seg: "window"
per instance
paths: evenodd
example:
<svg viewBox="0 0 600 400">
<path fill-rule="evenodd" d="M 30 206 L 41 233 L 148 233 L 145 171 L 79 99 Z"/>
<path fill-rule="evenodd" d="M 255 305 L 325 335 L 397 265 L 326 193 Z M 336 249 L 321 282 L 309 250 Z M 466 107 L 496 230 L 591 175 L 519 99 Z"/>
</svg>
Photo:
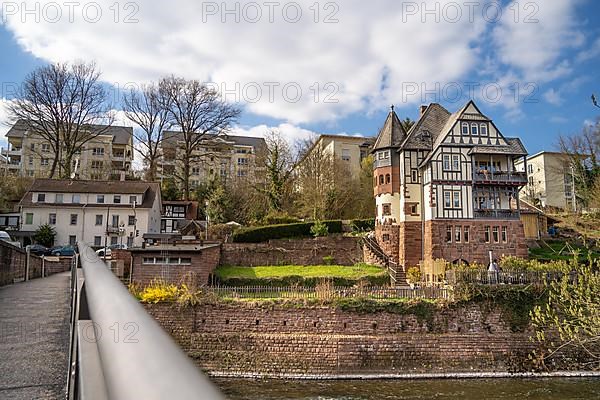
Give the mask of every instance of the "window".
<svg viewBox="0 0 600 400">
<path fill-rule="evenodd" d="M 26 213 L 25 216 L 25 224 L 29 225 L 33 224 L 33 213 Z"/>
<path fill-rule="evenodd" d="M 484 232 L 484 239 L 486 243 L 490 243 L 490 226 L 486 226 Z"/>
<path fill-rule="evenodd" d="M 351 160 L 350 151 L 349 149 L 342 149 L 342 160 L 345 161 L 349 161 Z"/>
<path fill-rule="evenodd" d="M 464 243 L 469 243 L 470 237 L 470 228 L 466 226 L 464 227 L 463 228 L 463 237 Z"/>
<path fill-rule="evenodd" d="M 80 203 L 80 195 L 78 194 L 73 194 L 72 197 L 72 203 Z"/>
<path fill-rule="evenodd" d="M 119 225 L 119 215 L 113 215 L 112 218 L 112 227 L 118 227 Z"/>
<path fill-rule="evenodd" d="M 69 238 L 69 245 L 74 246 L 76 245 L 77 240 L 75 235 L 70 235 Z"/>
<path fill-rule="evenodd" d="M 113 199 L 113 203 L 116 204 L 120 204 L 121 202 L 121 196 L 119 195 L 114 195 Z"/>
<path fill-rule="evenodd" d="M 135 216 L 131 215 L 129 216 L 128 217 L 128 225 L 131 226 L 135 225 Z"/>
<path fill-rule="evenodd" d="M 70 217 L 70 225 L 77 225 L 78 215 L 76 214 L 71 214 Z"/>
<path fill-rule="evenodd" d="M 386 174 L 385 178 L 386 184 L 392 183 L 391 182 L 391 176 L 390 174 Z"/>
<path fill-rule="evenodd" d="M 384 184 L 384 177 L 385 176 L 381 175 L 379 177 L 379 183 L 380 185 Z"/>
<path fill-rule="evenodd" d="M 38 193 L 37 197 L 37 201 L 40 202 L 45 202 L 45 194 L 43 193 Z"/>
<path fill-rule="evenodd" d="M 498 226 L 494 226 L 492 232 L 493 239 L 494 243 L 499 243 L 499 228 Z"/>
<path fill-rule="evenodd" d="M 93 148 L 92 150 L 92 154 L 95 156 L 103 156 L 104 154 L 104 148 Z"/>
<path fill-rule="evenodd" d="M 31 151 L 35 151 L 35 144 L 33 143 L 31 143 L 30 147 Z"/>
<path fill-rule="evenodd" d="M 452 158 L 452 169 L 455 171 L 460 171 L 460 156 L 458 155 L 453 155 Z"/>
<path fill-rule="evenodd" d="M 118 243 L 118 237 L 116 236 L 112 236 L 110 241 L 112 246 L 117 245 Z"/>
<path fill-rule="evenodd" d="M 419 215 L 418 210 L 418 204 L 420 203 L 406 203 L 405 206 L 405 213 L 413 216 L 417 216 Z"/>
<path fill-rule="evenodd" d="M 453 194 L 453 208 L 461 208 L 461 192 L 459 191 L 454 191 Z"/>
<path fill-rule="evenodd" d="M 528 172 L 529 174 L 533 174 L 534 170 L 534 168 L 532 164 L 529 164 L 528 167 Z"/>
<path fill-rule="evenodd" d="M 502 226 L 501 234 L 501 238 L 503 243 L 507 243 L 508 239 L 507 231 L 507 227 L 506 226 Z"/>
<path fill-rule="evenodd" d="M 383 242 L 389 242 L 390 240 L 390 235 L 388 234 L 383 234 L 382 238 Z"/>
<path fill-rule="evenodd" d="M 380 151 L 378 154 L 378 158 L 379 160 L 388 159 L 390 158 L 390 151 L 388 150 L 384 151 Z"/>
<path fill-rule="evenodd" d="M 450 159 L 450 155 L 445 154 L 444 156 L 443 154 L 443 170 L 446 171 L 450 171 L 451 169 Z"/>
<path fill-rule="evenodd" d="M 56 213 L 50 213 L 49 216 L 49 222 L 47 222 L 51 225 L 56 225 Z"/>
<path fill-rule="evenodd" d="M 97 246 L 101 246 L 101 238 L 102 240 L 101 236 L 94 236 L 94 246 L 99 247 Z"/>
<path fill-rule="evenodd" d="M 104 202 L 104 195 L 97 195 L 96 202 L 97 203 L 99 204 L 103 204 Z"/>
<path fill-rule="evenodd" d="M 416 169 L 412 169 L 411 171 L 411 175 L 412 181 L 413 183 L 417 183 L 419 181 L 418 176 L 418 170 Z"/>
<path fill-rule="evenodd" d="M 243 170 L 238 170 L 237 172 L 237 176 L 239 177 L 243 177 L 247 176 L 247 171 Z"/>
<path fill-rule="evenodd" d="M 454 239 L 455 243 L 461 243 L 461 238 L 462 230 L 460 226 L 456 226 L 455 229 L 455 234 Z"/>
<path fill-rule="evenodd" d="M 60 194 L 56 194 L 55 198 L 55 202 L 58 203 L 63 203 L 63 195 L 61 192 Z"/>
<path fill-rule="evenodd" d="M 391 215 L 391 205 L 390 203 L 386 203 L 382 205 L 382 212 L 384 216 L 388 216 Z"/>
<path fill-rule="evenodd" d="M 476 136 L 478 135 L 478 125 L 476 123 L 472 123 L 471 126 L 471 135 Z"/>
<path fill-rule="evenodd" d="M 28 164 L 29 166 L 33 166 L 33 157 L 30 156 L 28 159 Z"/>
<path fill-rule="evenodd" d="M 451 203 L 451 192 L 449 191 L 444 191 L 444 207 L 447 208 L 451 208 L 452 204 Z"/>
<path fill-rule="evenodd" d="M 488 128 L 486 124 L 480 124 L 480 135 L 483 136 L 487 136 L 488 134 Z"/>
<path fill-rule="evenodd" d="M 534 180 L 532 176 L 531 175 L 528 179 L 528 182 L 529 186 L 533 186 L 534 184 Z"/>
<path fill-rule="evenodd" d="M 469 135 L 469 128 L 468 123 L 462 123 L 462 134 L 465 135 Z"/>
<path fill-rule="evenodd" d="M 129 248 L 134 246 L 134 237 L 132 236 L 128 236 L 127 239 L 127 247 Z"/>
<path fill-rule="evenodd" d="M 452 226 L 448 226 L 446 232 L 446 243 L 452 243 Z"/>
<path fill-rule="evenodd" d="M 91 168 L 94 169 L 102 169 L 103 167 L 103 161 L 99 160 L 93 160 L 91 164 Z"/>
<path fill-rule="evenodd" d="M 40 165 L 43 166 L 48 166 L 49 164 L 49 159 L 47 158 L 41 158 L 41 160 Z"/>
<path fill-rule="evenodd" d="M 129 199 L 129 203 L 132 204 L 136 204 L 137 202 L 137 196 L 130 196 Z"/>
<path fill-rule="evenodd" d="M 248 159 L 246 158 L 238 158 L 237 163 L 239 166 L 243 166 L 248 165 Z"/>
<path fill-rule="evenodd" d="M 48 152 L 50 151 L 50 147 L 49 144 L 45 143 L 43 143 L 41 147 L 42 147 L 41 150 L 43 152 Z"/>
<path fill-rule="evenodd" d="M 102 226 L 103 224 L 103 215 L 99 214 L 95 216 L 95 225 L 98 226 Z"/>
<path fill-rule="evenodd" d="M 197 176 L 201 175 L 200 174 L 200 168 L 198 167 L 192 167 L 192 175 Z"/>
</svg>

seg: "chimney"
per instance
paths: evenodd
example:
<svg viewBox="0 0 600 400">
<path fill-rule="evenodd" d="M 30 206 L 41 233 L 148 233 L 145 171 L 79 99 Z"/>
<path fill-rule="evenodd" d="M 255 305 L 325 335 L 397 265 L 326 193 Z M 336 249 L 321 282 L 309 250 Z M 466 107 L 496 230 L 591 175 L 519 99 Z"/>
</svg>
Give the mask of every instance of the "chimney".
<svg viewBox="0 0 600 400">
<path fill-rule="evenodd" d="M 421 105 L 420 108 L 420 112 L 419 117 L 422 117 L 428 106 L 429 105 Z"/>
</svg>

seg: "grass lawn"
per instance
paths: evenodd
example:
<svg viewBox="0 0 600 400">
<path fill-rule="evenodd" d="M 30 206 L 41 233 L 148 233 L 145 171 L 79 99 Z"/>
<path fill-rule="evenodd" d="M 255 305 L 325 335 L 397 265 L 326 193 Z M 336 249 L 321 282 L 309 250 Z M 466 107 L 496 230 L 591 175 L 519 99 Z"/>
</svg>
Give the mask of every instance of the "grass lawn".
<svg viewBox="0 0 600 400">
<path fill-rule="evenodd" d="M 304 278 L 343 278 L 357 280 L 361 278 L 373 276 L 384 276 L 388 273 L 381 267 L 364 264 L 357 264 L 353 266 L 328 265 L 306 266 L 298 265 L 276 266 L 241 267 L 235 266 L 221 266 L 216 269 L 215 273 L 221 280 L 225 280 L 237 278 L 242 279 L 264 279 L 283 278 L 291 276 L 298 276 Z"/>
<path fill-rule="evenodd" d="M 575 250 L 579 251 L 579 259 L 581 263 L 587 261 L 588 254 L 588 250 L 571 242 L 567 247 L 568 242 L 560 240 L 550 240 L 545 243 L 540 243 L 541 247 L 539 248 L 530 248 L 530 257 L 541 261 L 562 260 L 571 260 L 573 257 L 573 251 Z M 592 257 L 596 258 L 600 256 L 598 249 L 592 249 Z"/>
</svg>

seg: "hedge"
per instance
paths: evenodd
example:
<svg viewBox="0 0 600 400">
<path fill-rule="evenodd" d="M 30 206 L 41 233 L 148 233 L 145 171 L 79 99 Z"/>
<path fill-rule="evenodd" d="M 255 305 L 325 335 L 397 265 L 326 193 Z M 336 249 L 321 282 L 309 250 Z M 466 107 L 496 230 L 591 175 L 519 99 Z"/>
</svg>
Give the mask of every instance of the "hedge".
<svg viewBox="0 0 600 400">
<path fill-rule="evenodd" d="M 351 221 L 351 225 L 352 229 L 354 232 L 358 232 L 371 231 L 375 229 L 375 219 L 356 219 Z"/>
<path fill-rule="evenodd" d="M 270 240 L 277 239 L 312 236 L 310 230 L 314 222 L 304 222 L 302 223 L 283 224 L 254 227 L 240 228 L 233 234 L 232 238 L 233 242 L 244 243 L 255 243 L 264 242 Z M 329 234 L 342 232 L 342 220 L 333 220 L 331 221 L 322 221 L 328 228 Z"/>
</svg>

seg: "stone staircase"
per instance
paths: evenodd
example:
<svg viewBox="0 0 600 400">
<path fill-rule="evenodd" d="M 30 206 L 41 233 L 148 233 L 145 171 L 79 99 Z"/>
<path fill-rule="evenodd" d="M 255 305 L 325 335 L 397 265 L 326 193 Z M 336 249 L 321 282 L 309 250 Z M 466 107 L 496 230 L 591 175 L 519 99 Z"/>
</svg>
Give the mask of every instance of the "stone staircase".
<svg viewBox="0 0 600 400">
<path fill-rule="evenodd" d="M 374 238 L 364 237 L 362 240 L 365 263 L 366 262 L 377 265 L 387 269 L 391 279 L 392 286 L 397 287 L 402 287 L 407 286 L 406 275 L 403 267 L 392 260 L 384 252 Z"/>
</svg>

